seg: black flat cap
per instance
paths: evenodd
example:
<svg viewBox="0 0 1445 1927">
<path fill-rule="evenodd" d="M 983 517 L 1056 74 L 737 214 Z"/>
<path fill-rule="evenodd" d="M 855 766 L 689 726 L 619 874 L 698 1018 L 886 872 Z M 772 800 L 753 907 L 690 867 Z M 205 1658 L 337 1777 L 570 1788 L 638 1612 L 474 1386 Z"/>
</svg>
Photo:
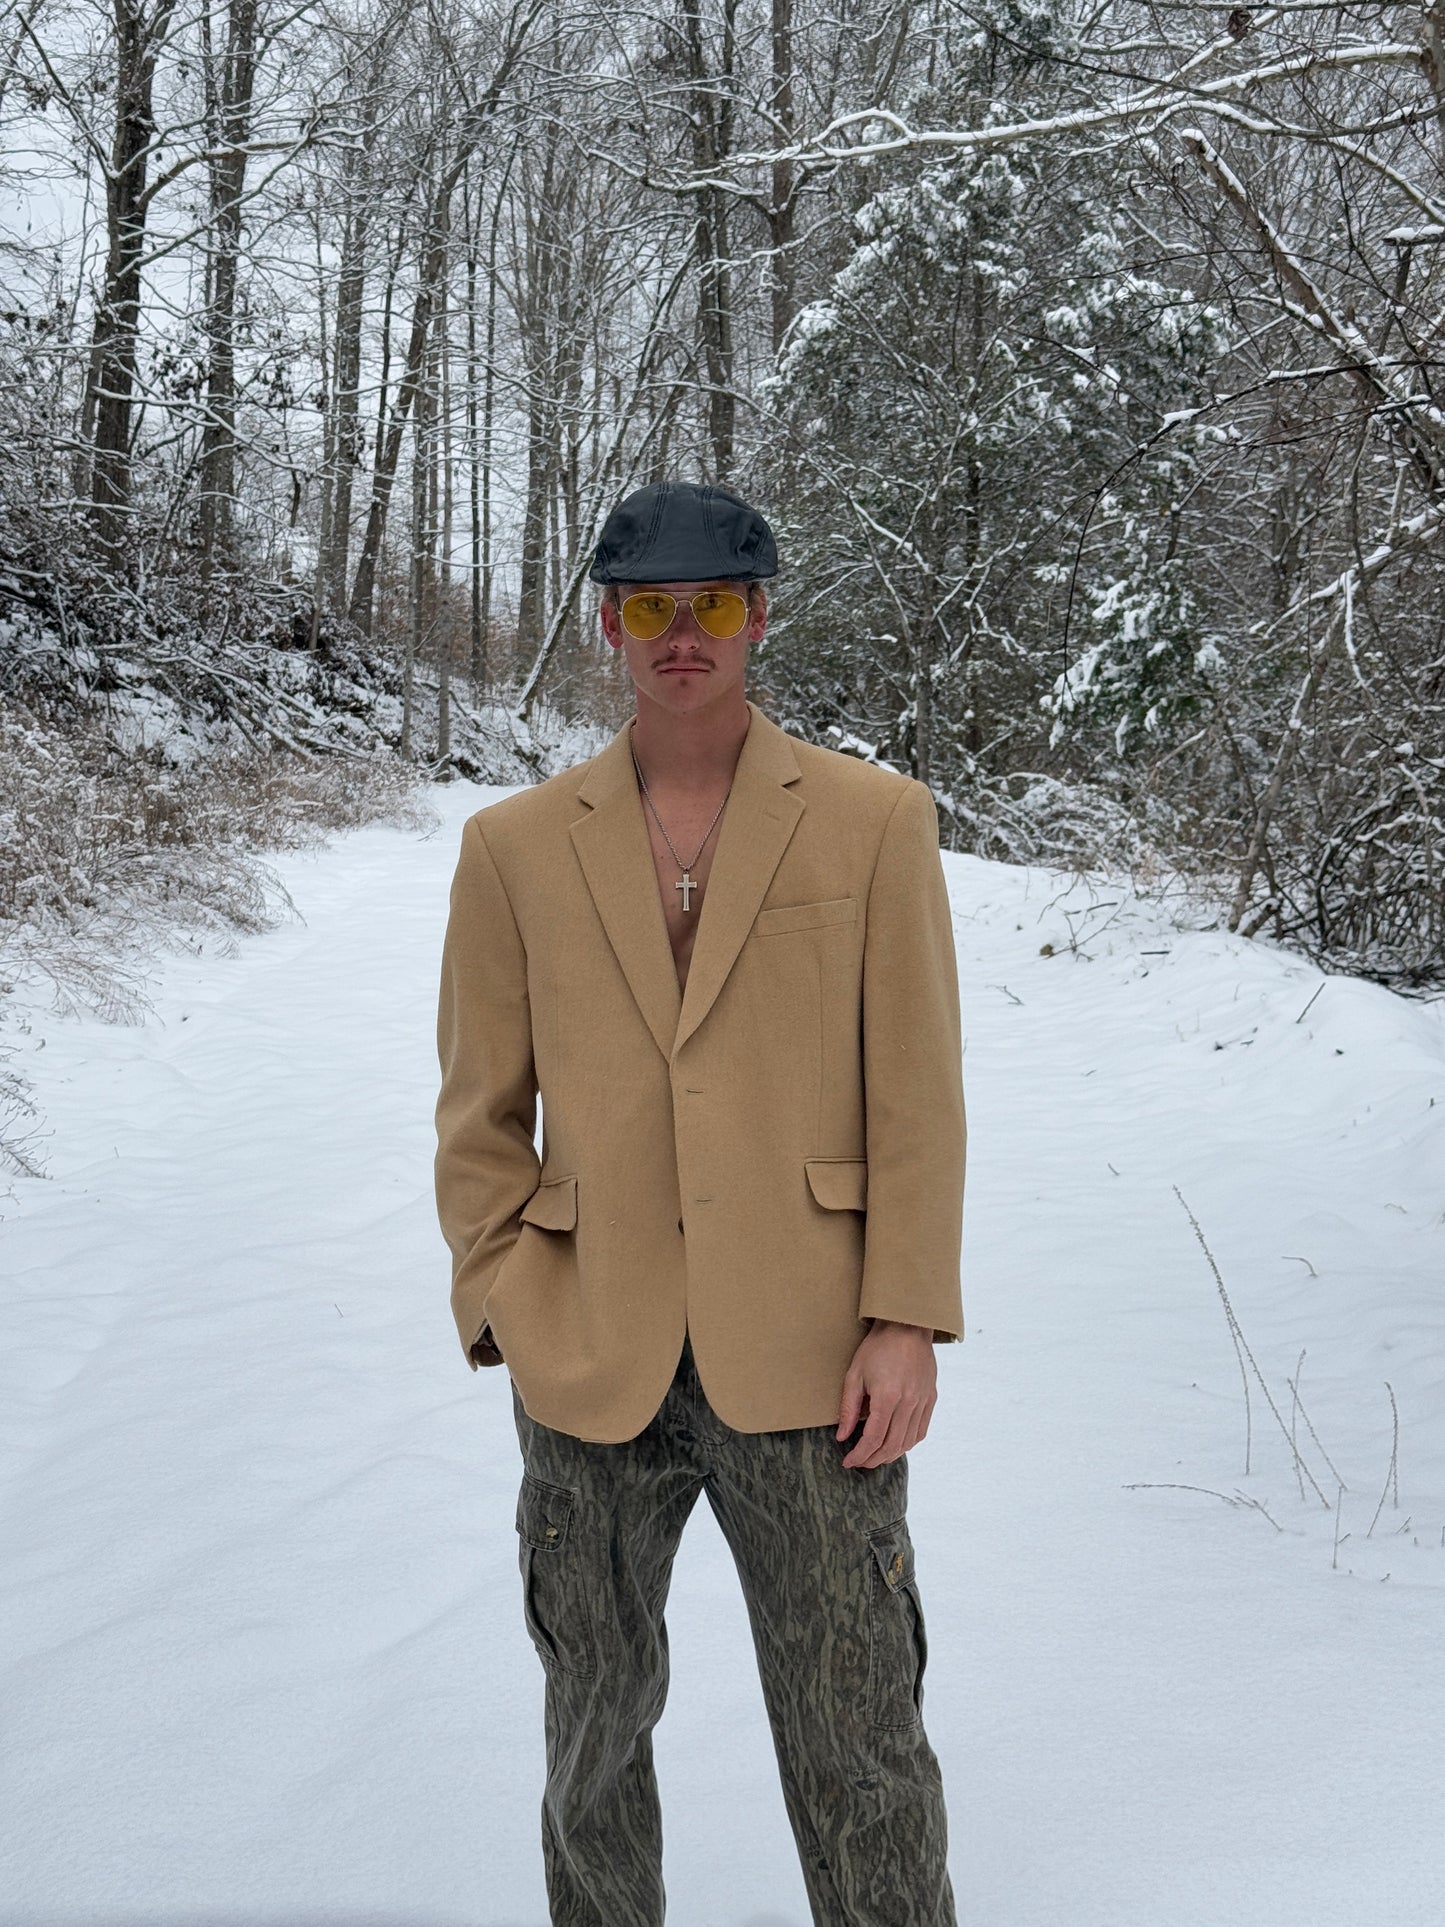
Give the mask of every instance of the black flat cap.
<svg viewBox="0 0 1445 1927">
<path fill-rule="evenodd" d="M 685 581 L 718 578 L 749 580 L 777 574 L 776 539 L 764 518 L 731 489 L 716 485 L 673 482 L 648 484 L 624 498 L 607 517 L 588 576 L 596 583 Z"/>
</svg>

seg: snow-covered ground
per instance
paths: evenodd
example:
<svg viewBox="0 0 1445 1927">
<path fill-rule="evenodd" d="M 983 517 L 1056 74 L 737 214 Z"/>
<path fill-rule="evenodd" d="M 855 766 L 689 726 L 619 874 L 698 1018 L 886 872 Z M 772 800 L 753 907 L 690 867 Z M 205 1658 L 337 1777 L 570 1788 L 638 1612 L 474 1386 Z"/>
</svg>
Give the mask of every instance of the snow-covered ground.
<svg viewBox="0 0 1445 1927">
<path fill-rule="evenodd" d="M 940 1405 L 911 1463 L 911 1513 L 931 1642 L 925 1711 L 950 1793 L 953 1874 L 966 1927 L 1436 1927 L 1445 1914 L 1445 1006 L 1415 1004 L 1222 933 L 1172 930 L 1162 910 L 1032 872 L 947 855 L 961 970 L 971 1148 L 963 1250 L 967 1342 L 940 1351 Z M 22 1058 L 50 1124 L 47 1180 L 17 1180 L 0 1232 L 0 1919 L 22 1927 L 540 1927 L 546 1920 L 536 1811 L 542 1777 L 541 1674 L 522 1624 L 512 1515 L 520 1464 L 504 1372 L 468 1373 L 454 1338 L 430 1189 L 434 987 L 460 822 L 499 791 L 443 790 L 435 836 L 374 827 L 278 863 L 306 923 L 169 964 L 146 1025 L 38 1018 Z M 806 1927 L 737 1581 L 704 1503 L 685 1536 L 672 1595 L 673 1692 L 657 1741 L 675 1927 Z M 1248 1477 L 1243 1386 L 1223 1302 L 1185 1204 L 1210 1244 L 1247 1343 L 1322 1495 L 1302 1482 L 1257 1380 Z M 1400 1417 L 1395 1501 L 1390 1386 Z"/>
</svg>

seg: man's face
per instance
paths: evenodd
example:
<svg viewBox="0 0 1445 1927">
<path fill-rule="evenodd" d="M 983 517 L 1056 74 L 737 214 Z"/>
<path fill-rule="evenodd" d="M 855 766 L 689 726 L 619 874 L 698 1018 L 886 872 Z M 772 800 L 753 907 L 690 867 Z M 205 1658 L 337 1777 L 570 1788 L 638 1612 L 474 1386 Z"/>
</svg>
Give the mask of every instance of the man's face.
<svg viewBox="0 0 1445 1927">
<path fill-rule="evenodd" d="M 608 643 L 623 651 L 636 691 L 672 712 L 687 713 L 712 703 L 743 682 L 749 646 L 763 636 L 766 625 L 766 597 L 761 590 L 753 592 L 747 620 L 736 636 L 720 640 L 699 627 L 688 599 L 711 588 L 747 596 L 747 583 L 721 578 L 706 580 L 617 585 L 615 603 L 610 597 L 601 604 L 601 621 Z M 663 592 L 676 600 L 677 610 L 670 627 L 653 641 L 642 641 L 630 634 L 620 619 L 620 606 L 629 595 Z"/>
</svg>

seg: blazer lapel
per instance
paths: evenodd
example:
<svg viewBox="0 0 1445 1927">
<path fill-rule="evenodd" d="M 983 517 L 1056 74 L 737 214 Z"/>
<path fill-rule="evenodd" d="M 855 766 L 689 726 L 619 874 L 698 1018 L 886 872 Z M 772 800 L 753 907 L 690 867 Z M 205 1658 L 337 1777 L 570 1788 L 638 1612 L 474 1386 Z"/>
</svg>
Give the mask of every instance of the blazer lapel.
<svg viewBox="0 0 1445 1927">
<path fill-rule="evenodd" d="M 570 826 L 573 843 L 608 939 L 659 1049 L 669 1061 L 710 1011 L 740 950 L 805 804 L 785 786 L 802 774 L 788 735 L 749 701 L 750 722 L 720 826 L 688 972 L 685 997 L 679 989 L 631 755 L 629 723 L 595 759 L 577 794 L 590 813 Z"/>
<path fill-rule="evenodd" d="M 630 726 L 625 726 L 598 755 L 578 792 L 579 799 L 592 805 L 589 813 L 569 826 L 572 840 L 604 929 L 642 1015 L 665 1058 L 671 1056 L 682 1000 L 659 894 L 646 825 L 642 817 L 630 746 Z"/>
<path fill-rule="evenodd" d="M 797 780 L 801 772 L 788 735 L 749 701 L 752 716 L 719 830 L 691 958 L 673 1050 L 680 1049 L 709 1013 L 739 953 L 805 805 L 802 799 L 783 785 Z"/>
</svg>

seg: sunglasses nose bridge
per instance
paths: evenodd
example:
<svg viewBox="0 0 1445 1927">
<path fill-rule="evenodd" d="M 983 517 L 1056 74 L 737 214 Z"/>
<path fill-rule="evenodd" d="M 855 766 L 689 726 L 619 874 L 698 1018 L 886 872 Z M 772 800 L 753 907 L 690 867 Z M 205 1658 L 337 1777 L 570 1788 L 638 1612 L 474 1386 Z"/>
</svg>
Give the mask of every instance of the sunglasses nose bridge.
<svg viewBox="0 0 1445 1927">
<path fill-rule="evenodd" d="M 673 638 L 689 639 L 701 643 L 708 634 L 699 619 L 691 598 L 679 598 L 676 604 L 673 620 L 667 632 Z"/>
</svg>

